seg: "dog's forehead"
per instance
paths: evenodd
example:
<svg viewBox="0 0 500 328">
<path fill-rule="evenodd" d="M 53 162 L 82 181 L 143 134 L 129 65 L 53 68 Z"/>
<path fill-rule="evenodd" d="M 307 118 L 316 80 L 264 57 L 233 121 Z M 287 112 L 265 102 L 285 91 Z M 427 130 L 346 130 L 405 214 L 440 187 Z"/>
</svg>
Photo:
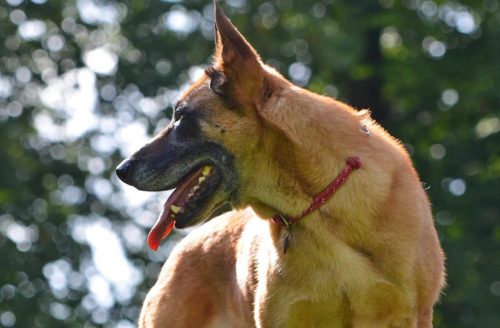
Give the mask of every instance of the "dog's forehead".
<svg viewBox="0 0 500 328">
<path fill-rule="evenodd" d="M 210 96 L 212 92 L 209 86 L 210 80 L 207 78 L 202 78 L 189 87 L 186 91 L 184 91 L 179 100 L 177 106 L 181 105 L 188 106 L 201 101 L 207 101 Z"/>
</svg>

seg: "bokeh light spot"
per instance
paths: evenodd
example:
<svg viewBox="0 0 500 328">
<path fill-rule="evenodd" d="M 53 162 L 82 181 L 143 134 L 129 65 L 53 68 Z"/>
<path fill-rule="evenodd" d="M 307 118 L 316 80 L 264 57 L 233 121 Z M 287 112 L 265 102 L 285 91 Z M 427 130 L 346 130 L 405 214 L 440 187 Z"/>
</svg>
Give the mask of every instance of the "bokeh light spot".
<svg viewBox="0 0 500 328">
<path fill-rule="evenodd" d="M 16 317 L 14 313 L 10 311 L 5 311 L 0 314 L 0 323 L 6 327 L 13 327 L 16 322 Z"/>
<path fill-rule="evenodd" d="M 446 148 L 441 144 L 435 144 L 430 147 L 430 153 L 433 159 L 442 159 L 445 157 L 446 153 Z"/>
<path fill-rule="evenodd" d="M 107 49 L 102 47 L 85 52 L 83 56 L 83 60 L 86 66 L 96 73 L 104 75 L 111 75 L 115 73 L 117 66 L 118 61 L 118 57 L 114 53 Z"/>
<path fill-rule="evenodd" d="M 383 31 L 380 37 L 380 44 L 383 48 L 387 48 L 387 49 L 399 47 L 401 45 L 402 41 L 401 37 L 398 32 L 396 28 L 392 27 L 388 27 L 383 30 Z"/>
<path fill-rule="evenodd" d="M 28 41 L 37 40 L 41 38 L 45 33 L 46 29 L 46 26 L 44 22 L 40 20 L 29 20 L 23 22 L 19 25 L 18 32 L 20 36 L 24 39 Z"/>
<path fill-rule="evenodd" d="M 56 319 L 59 320 L 64 320 L 68 319 L 71 314 L 71 309 L 66 305 L 61 303 L 55 302 L 54 302 L 50 304 L 49 309 L 50 314 Z"/>
<path fill-rule="evenodd" d="M 496 117 L 485 117 L 487 118 L 483 118 L 476 124 L 475 129 L 476 136 L 479 138 L 485 138 L 500 131 L 500 120 Z"/>
<path fill-rule="evenodd" d="M 500 296 L 500 281 L 495 281 L 491 284 L 490 289 L 492 294 L 496 296 Z"/>
<path fill-rule="evenodd" d="M 459 95 L 457 91 L 454 89 L 445 89 L 441 94 L 441 100 L 443 103 L 445 105 L 449 107 L 455 106 L 459 99 Z"/>
<path fill-rule="evenodd" d="M 164 15 L 163 21 L 166 28 L 171 31 L 180 34 L 189 34 L 195 31 L 198 26 L 199 18 L 199 13 L 195 12 L 188 12 L 184 7 L 176 5 L 174 9 Z"/>
<path fill-rule="evenodd" d="M 290 66 L 288 72 L 292 80 L 300 86 L 304 86 L 308 83 L 311 76 L 311 69 L 307 66 L 299 62 L 296 62 L 291 65 Z"/>
<path fill-rule="evenodd" d="M 449 191 L 452 195 L 457 196 L 462 196 L 466 191 L 466 184 L 464 180 L 462 179 L 455 179 L 451 181 L 449 185 Z"/>
</svg>

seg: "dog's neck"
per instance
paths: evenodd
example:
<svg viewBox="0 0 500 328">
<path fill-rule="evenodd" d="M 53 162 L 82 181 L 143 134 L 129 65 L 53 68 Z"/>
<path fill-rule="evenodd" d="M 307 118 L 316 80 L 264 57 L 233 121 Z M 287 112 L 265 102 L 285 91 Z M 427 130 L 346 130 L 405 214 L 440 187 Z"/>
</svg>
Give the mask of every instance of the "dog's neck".
<svg viewBox="0 0 500 328">
<path fill-rule="evenodd" d="M 289 217 L 281 214 L 277 214 L 272 217 L 272 222 L 283 227 L 284 228 L 283 243 L 283 252 L 286 252 L 291 240 L 293 227 L 302 219 L 318 209 L 336 193 L 343 185 L 347 180 L 353 171 L 359 169 L 361 166 L 361 161 L 359 157 L 351 157 L 346 160 L 346 165 L 342 171 L 337 176 L 326 188 L 313 199 L 309 207 L 304 210 L 299 216 Z"/>
<path fill-rule="evenodd" d="M 318 209 L 327 201 L 342 187 L 349 177 L 353 171 L 359 169 L 361 166 L 361 161 L 359 157 L 351 157 L 346 160 L 346 165 L 343 169 L 329 185 L 320 193 L 314 197 L 310 205 L 298 216 L 292 217 L 288 217 L 281 214 L 278 214 L 272 217 L 274 223 L 283 225 L 287 228 L 289 228 L 300 220 L 314 211 Z"/>
<path fill-rule="evenodd" d="M 336 176 L 345 167 L 345 160 L 349 157 L 361 155 L 358 150 L 351 147 L 347 148 L 342 140 L 351 139 L 351 144 L 361 144 L 368 136 L 361 131 L 361 117 L 357 112 L 346 106 L 331 99 L 318 101 L 317 95 L 307 94 L 312 99 L 306 99 L 307 103 L 317 102 L 319 106 L 312 108 L 301 103 L 305 100 L 291 98 L 289 90 L 286 97 L 280 98 L 269 104 L 269 109 L 262 109 L 261 113 L 272 128 L 265 131 L 269 136 L 270 143 L 263 142 L 263 146 L 255 156 L 252 166 L 255 173 L 247 184 L 252 187 L 247 195 L 253 194 L 255 198 L 249 198 L 248 202 L 258 214 L 264 217 L 271 217 L 277 213 L 292 217 L 300 215 L 305 209 L 309 207 L 312 201 Z M 301 120 L 287 120 L 287 117 L 301 117 Z M 276 108 L 281 108 L 278 113 Z M 274 159 L 270 163 L 269 158 Z"/>
</svg>

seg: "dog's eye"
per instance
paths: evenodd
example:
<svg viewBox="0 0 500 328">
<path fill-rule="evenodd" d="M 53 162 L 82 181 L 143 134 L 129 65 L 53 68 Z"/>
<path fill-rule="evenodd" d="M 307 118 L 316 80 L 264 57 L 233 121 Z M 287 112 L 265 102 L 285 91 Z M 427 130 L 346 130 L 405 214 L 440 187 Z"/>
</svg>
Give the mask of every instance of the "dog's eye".
<svg viewBox="0 0 500 328">
<path fill-rule="evenodd" d="M 188 110 L 188 106 L 182 105 L 176 107 L 174 113 L 174 117 L 176 121 L 180 120 L 187 112 Z"/>
</svg>

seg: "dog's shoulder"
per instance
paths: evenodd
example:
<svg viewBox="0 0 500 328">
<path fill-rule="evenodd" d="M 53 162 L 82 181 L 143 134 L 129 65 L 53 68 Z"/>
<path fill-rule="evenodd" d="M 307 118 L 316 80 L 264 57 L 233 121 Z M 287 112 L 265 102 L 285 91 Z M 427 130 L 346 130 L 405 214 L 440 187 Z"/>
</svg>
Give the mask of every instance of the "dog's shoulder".
<svg viewBox="0 0 500 328">
<path fill-rule="evenodd" d="M 255 214 L 249 209 L 239 211 L 231 211 L 210 220 L 187 235 L 182 241 L 177 244 L 169 256 L 161 271 L 155 286 L 150 290 L 144 304 L 142 317 L 148 316 L 157 320 L 175 312 L 171 309 L 166 309 L 162 304 L 169 304 L 172 308 L 171 298 L 176 300 L 175 304 L 185 304 L 193 302 L 200 296 L 210 300 L 210 295 L 218 294 L 217 285 L 221 288 L 230 281 L 235 281 L 234 270 L 227 269 L 235 266 L 239 239 L 247 223 Z"/>
</svg>

